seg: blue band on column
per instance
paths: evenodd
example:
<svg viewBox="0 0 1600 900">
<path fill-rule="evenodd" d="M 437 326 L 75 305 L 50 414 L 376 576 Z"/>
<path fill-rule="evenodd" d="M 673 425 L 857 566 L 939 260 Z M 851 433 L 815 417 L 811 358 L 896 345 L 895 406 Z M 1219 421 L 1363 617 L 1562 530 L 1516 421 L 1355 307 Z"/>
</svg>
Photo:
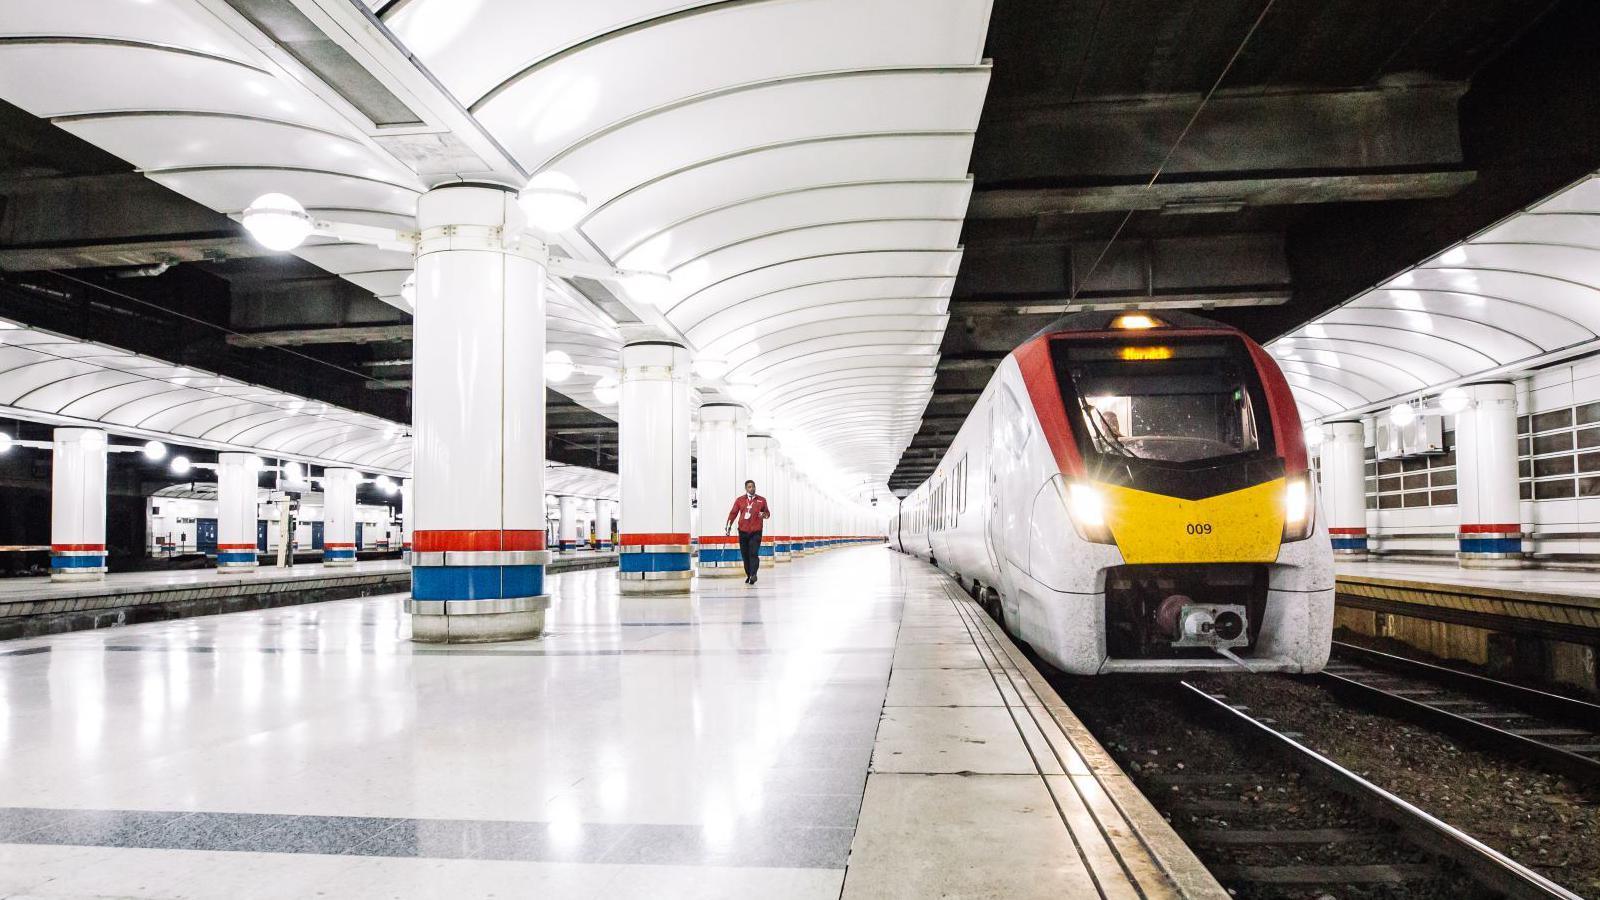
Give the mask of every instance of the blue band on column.
<svg viewBox="0 0 1600 900">
<path fill-rule="evenodd" d="M 544 565 L 517 565 L 512 566 L 436 566 L 412 567 L 412 597 L 417 600 L 468 600 L 530 597 L 544 594 Z"/>
<path fill-rule="evenodd" d="M 688 571 L 691 567 L 691 554 L 684 552 L 624 552 L 619 555 L 619 567 L 621 572 L 651 572 Z"/>
<path fill-rule="evenodd" d="M 1464 538 L 1459 539 L 1459 551 L 1465 553 L 1521 553 L 1521 538 Z"/>
</svg>

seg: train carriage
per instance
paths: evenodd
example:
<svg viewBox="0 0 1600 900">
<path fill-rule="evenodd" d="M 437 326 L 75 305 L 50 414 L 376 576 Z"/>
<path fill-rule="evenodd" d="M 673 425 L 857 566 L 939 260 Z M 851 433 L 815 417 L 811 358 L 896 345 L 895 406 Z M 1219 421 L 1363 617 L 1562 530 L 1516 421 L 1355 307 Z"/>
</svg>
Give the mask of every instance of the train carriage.
<svg viewBox="0 0 1600 900">
<path fill-rule="evenodd" d="M 1062 318 L 1003 360 L 932 477 L 903 499 L 890 531 L 895 548 L 933 561 L 983 598 L 1010 631 L 1062 671 L 1085 674 L 1235 669 L 1300 672 L 1319 671 L 1329 655 L 1333 605 L 1333 566 L 1329 538 L 1316 513 L 1316 494 L 1297 410 L 1283 375 L 1269 354 L 1239 331 L 1190 314 L 1083 313 Z"/>
</svg>

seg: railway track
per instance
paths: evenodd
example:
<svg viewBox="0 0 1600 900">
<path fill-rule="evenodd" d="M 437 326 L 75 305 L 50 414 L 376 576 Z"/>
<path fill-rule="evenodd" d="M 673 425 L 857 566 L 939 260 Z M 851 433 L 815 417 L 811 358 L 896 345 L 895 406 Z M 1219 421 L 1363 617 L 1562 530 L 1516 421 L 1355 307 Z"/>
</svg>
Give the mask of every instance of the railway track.
<svg viewBox="0 0 1600 900">
<path fill-rule="evenodd" d="M 1299 743 L 1294 732 L 1280 731 L 1271 719 L 1255 717 L 1248 709 L 1190 683 L 1128 684 L 1108 692 L 1104 678 L 1089 686 L 1063 677 L 1058 686 L 1114 752 L 1149 797 L 1218 878 L 1236 896 L 1250 900 L 1335 896 L 1339 898 L 1450 898 L 1460 900 L 1494 897 L 1578 899 L 1573 893 Z"/>
<path fill-rule="evenodd" d="M 1396 837 L 1431 857 L 1428 862 L 1404 867 L 1395 873 L 1399 881 L 1437 882 L 1450 879 L 1453 870 L 1470 878 L 1476 885 L 1497 895 L 1514 898 L 1562 898 L 1574 900 L 1580 896 L 1573 893 L 1295 740 L 1292 732 L 1277 731 L 1269 720 L 1254 718 L 1247 709 L 1230 703 L 1224 695 L 1209 693 L 1184 681 L 1180 686 L 1194 701 L 1224 720 L 1239 733 L 1289 762 L 1304 778 L 1339 794 L 1359 811 L 1392 827 Z"/>
<path fill-rule="evenodd" d="M 1333 659 L 1314 680 L 1346 700 L 1354 700 L 1487 748 L 1510 753 L 1590 784 L 1600 784 L 1600 705 L 1544 692 L 1335 641 Z"/>
</svg>

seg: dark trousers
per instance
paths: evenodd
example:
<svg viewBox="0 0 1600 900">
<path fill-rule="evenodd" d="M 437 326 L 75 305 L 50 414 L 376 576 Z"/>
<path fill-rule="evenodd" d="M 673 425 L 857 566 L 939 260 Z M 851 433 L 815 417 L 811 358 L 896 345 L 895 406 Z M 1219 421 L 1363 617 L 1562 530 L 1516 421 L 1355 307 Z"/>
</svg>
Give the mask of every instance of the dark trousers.
<svg viewBox="0 0 1600 900">
<path fill-rule="evenodd" d="M 762 531 L 749 532 L 739 531 L 740 550 L 744 568 L 748 579 L 756 576 L 759 568 L 759 556 L 762 540 Z"/>
</svg>

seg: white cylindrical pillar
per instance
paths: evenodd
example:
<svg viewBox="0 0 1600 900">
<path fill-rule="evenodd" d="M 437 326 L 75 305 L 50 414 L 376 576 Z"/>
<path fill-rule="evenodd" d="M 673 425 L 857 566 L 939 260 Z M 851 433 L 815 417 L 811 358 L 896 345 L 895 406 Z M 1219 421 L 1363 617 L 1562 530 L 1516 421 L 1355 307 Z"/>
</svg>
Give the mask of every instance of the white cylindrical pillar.
<svg viewBox="0 0 1600 900">
<path fill-rule="evenodd" d="M 619 475 L 622 507 L 619 540 L 619 590 L 624 593 L 686 593 L 691 587 L 690 515 L 691 416 L 689 352 L 681 345 L 666 341 L 640 341 L 623 346 L 619 409 Z"/>
<path fill-rule="evenodd" d="M 1457 492 L 1460 521 L 1458 528 L 1458 560 L 1463 567 L 1486 568 L 1519 568 L 1523 561 L 1520 505 L 1515 387 L 1509 382 L 1489 382 L 1464 386 L 1470 402 L 1456 417 Z"/>
<path fill-rule="evenodd" d="M 106 572 L 107 436 L 103 430 L 83 428 L 56 428 L 53 434 L 51 548 L 51 581 L 102 581 Z"/>
<path fill-rule="evenodd" d="M 562 495 L 557 497 L 559 517 L 557 535 L 557 549 L 562 552 L 572 551 L 576 545 L 578 532 L 577 515 L 577 506 L 578 498 L 572 496 Z"/>
<path fill-rule="evenodd" d="M 814 525 L 813 493 L 809 479 L 802 476 L 799 483 L 797 510 L 801 535 L 799 543 L 802 555 L 813 555 L 818 549 L 816 541 L 816 531 Z"/>
<path fill-rule="evenodd" d="M 773 462 L 772 483 L 765 493 L 774 512 L 767 526 L 774 532 L 774 562 L 787 563 L 793 559 L 790 533 L 795 519 L 790 505 L 792 466 L 788 459 L 779 452 L 774 455 Z"/>
<path fill-rule="evenodd" d="M 766 434 L 750 434 L 747 441 L 748 455 L 748 478 L 755 480 L 757 493 L 771 500 L 770 491 L 777 478 L 777 461 L 779 457 L 779 445 L 775 439 Z M 763 564 L 772 562 L 775 554 L 776 542 L 774 530 L 764 525 L 759 555 Z"/>
<path fill-rule="evenodd" d="M 1322 514 L 1326 516 L 1334 553 L 1341 556 L 1364 558 L 1368 552 L 1363 425 L 1359 420 L 1332 422 L 1323 426 L 1325 434 L 1319 451 L 1322 505 Z"/>
<path fill-rule="evenodd" d="M 526 223 L 513 190 L 493 185 L 444 184 L 419 198 L 413 355 L 414 492 L 416 504 L 411 611 L 414 639 L 435 642 L 517 640 L 540 635 L 550 597 L 545 593 L 544 438 L 545 266 L 505 244 Z"/>
<path fill-rule="evenodd" d="M 258 517 L 258 491 L 261 460 L 253 454 L 237 452 L 223 452 L 218 455 L 217 478 L 218 489 L 217 564 L 219 573 L 252 571 L 258 567 L 257 521 Z"/>
<path fill-rule="evenodd" d="M 702 577 L 726 577 L 743 574 L 737 535 L 724 535 L 728 508 L 743 491 L 743 484 L 747 477 L 747 452 L 748 410 L 739 404 L 711 403 L 700 407 L 700 423 L 697 438 L 697 473 L 699 508 L 699 572 Z"/>
<path fill-rule="evenodd" d="M 400 480 L 401 514 L 401 534 L 403 559 L 408 565 L 411 561 L 412 545 L 412 526 L 414 514 L 413 510 L 412 487 L 412 480 L 408 478 Z"/>
<path fill-rule="evenodd" d="M 596 528 L 599 550 L 607 552 L 614 550 L 614 536 L 613 527 L 615 516 L 615 501 L 604 499 L 596 499 Z"/>
<path fill-rule="evenodd" d="M 360 474 L 351 468 L 330 468 L 325 470 L 322 482 L 324 509 L 323 561 L 325 566 L 344 567 L 354 565 L 356 555 L 355 524 L 356 490 L 360 480 Z"/>
</svg>

